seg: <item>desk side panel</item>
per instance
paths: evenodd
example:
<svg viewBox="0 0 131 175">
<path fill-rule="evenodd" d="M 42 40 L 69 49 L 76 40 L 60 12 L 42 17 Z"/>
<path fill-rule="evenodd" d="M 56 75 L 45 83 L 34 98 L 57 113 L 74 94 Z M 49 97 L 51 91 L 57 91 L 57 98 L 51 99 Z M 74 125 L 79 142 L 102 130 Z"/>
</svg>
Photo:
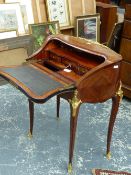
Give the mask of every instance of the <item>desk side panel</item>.
<svg viewBox="0 0 131 175">
<path fill-rule="evenodd" d="M 79 93 L 79 98 L 80 98 L 82 102 L 89 102 L 93 103 L 106 101 L 108 99 L 114 96 L 119 87 L 120 81 L 120 67 L 121 63 L 119 62 L 105 67 L 101 69 L 99 69 L 95 71 L 89 75 L 85 76 L 85 78 L 77 84 L 77 88 Z"/>
</svg>

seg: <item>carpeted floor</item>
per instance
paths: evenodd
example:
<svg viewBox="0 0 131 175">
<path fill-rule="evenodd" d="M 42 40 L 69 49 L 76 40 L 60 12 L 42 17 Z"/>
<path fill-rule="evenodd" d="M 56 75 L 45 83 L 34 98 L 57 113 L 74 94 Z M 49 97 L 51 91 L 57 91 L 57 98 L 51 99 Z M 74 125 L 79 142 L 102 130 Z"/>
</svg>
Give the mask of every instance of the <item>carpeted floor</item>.
<svg viewBox="0 0 131 175">
<path fill-rule="evenodd" d="M 67 175 L 68 154 L 69 132 L 69 107 L 66 101 L 62 100 L 61 105 L 60 116 L 61 116 L 59 121 L 56 120 L 56 106 L 55 97 L 50 100 L 46 103 L 41 105 L 37 104 L 35 106 L 35 116 L 33 140 L 28 139 L 27 134 L 29 124 L 28 101 L 26 97 L 20 92 L 7 83 L 6 85 L 0 86 L 0 95 L 1 93 L 0 104 L 1 109 L 0 112 L 0 175 Z M 111 100 L 101 104 L 85 104 L 81 106 L 79 117 L 77 134 L 74 161 L 74 168 L 73 175 L 91 175 L 91 169 L 94 168 L 109 169 L 123 171 L 131 171 L 131 102 L 126 99 L 123 99 L 116 122 L 113 134 L 112 147 L 111 145 L 112 155 L 111 160 L 107 160 L 105 156 L 107 127 L 111 105 Z"/>
</svg>

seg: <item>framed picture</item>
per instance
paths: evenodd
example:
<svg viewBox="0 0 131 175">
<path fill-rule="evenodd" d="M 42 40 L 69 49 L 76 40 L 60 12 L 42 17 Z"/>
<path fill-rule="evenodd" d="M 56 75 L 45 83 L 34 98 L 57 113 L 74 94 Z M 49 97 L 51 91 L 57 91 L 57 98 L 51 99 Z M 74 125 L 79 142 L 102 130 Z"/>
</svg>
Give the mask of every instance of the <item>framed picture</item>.
<svg viewBox="0 0 131 175">
<path fill-rule="evenodd" d="M 13 30 L 15 29 L 18 30 L 18 33 L 21 34 L 25 33 L 24 24 L 23 25 L 23 20 L 20 7 L 19 3 L 14 3 L 10 4 L 0 4 L 0 31 Z"/>
<path fill-rule="evenodd" d="M 28 33 L 28 24 L 34 23 L 34 20 L 32 6 L 32 1 L 30 0 L 5 0 L 5 3 L 19 3 L 20 5 L 22 16 L 25 29 L 25 32 Z"/>
<path fill-rule="evenodd" d="M 4 39 L 8 38 L 17 37 L 17 31 L 15 30 L 8 30 L 10 31 L 0 32 L 0 39 Z"/>
<path fill-rule="evenodd" d="M 76 32 L 76 36 L 79 37 L 84 38 L 95 41 L 99 42 L 100 40 L 100 14 L 96 14 L 94 15 L 89 15 L 81 16 L 77 16 L 75 19 L 76 27 L 75 25 Z"/>
<path fill-rule="evenodd" d="M 43 23 L 33 24 L 29 24 L 29 27 L 30 35 L 31 33 L 34 39 L 34 48 L 33 50 L 35 51 L 39 49 L 47 37 L 47 36 L 60 33 L 59 23 L 58 21 L 55 21 L 51 22 Z"/>
<path fill-rule="evenodd" d="M 68 4 L 68 0 L 46 0 L 46 5 L 47 9 L 48 19 L 50 21 L 54 21 L 58 20 L 60 25 L 60 27 L 62 27 L 69 26 L 70 24 L 69 9 Z"/>
</svg>

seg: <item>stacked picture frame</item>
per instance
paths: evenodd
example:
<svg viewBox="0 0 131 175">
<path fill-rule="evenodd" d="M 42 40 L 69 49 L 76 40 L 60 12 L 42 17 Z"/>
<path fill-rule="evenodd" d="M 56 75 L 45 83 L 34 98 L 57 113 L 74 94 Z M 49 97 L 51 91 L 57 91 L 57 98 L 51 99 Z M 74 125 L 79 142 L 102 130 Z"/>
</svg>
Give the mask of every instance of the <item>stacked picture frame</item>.
<svg viewBox="0 0 131 175">
<path fill-rule="evenodd" d="M 69 6 L 69 4 L 68 0 L 45 0 L 46 4 L 47 13 L 48 19 L 48 21 L 54 21 L 58 20 L 61 28 L 63 27 L 70 26 L 71 22 L 70 21 Z"/>
<path fill-rule="evenodd" d="M 100 14 L 97 13 L 92 15 L 86 15 L 76 16 L 73 23 L 71 22 L 70 15 L 73 13 L 69 11 L 71 10 L 69 6 L 69 0 L 45 0 L 45 3 L 47 15 L 47 22 L 37 23 L 34 24 L 34 22 L 30 23 L 26 22 L 28 21 L 22 18 L 24 12 L 21 7 L 21 3 L 14 2 L 15 0 L 5 0 L 5 4 L 0 4 L 0 32 L 4 31 L 9 33 L 11 37 L 12 33 L 12 30 L 17 31 L 17 35 L 30 34 L 33 36 L 34 40 L 34 50 L 36 50 L 41 46 L 45 39 L 49 34 L 56 34 L 60 33 L 60 30 L 67 29 L 67 30 L 73 27 L 73 32 L 75 28 L 75 33 L 71 33 L 77 37 L 85 38 L 94 41 L 99 42 L 100 40 Z M 24 18 L 28 19 L 26 15 Z M 13 2 L 15 3 L 7 3 L 9 2 Z"/>
<path fill-rule="evenodd" d="M 19 3 L 11 3 L 7 4 L 0 4 L 0 32 L 9 31 L 7 32 L 14 30 L 18 31 L 18 34 L 24 34 L 25 32 L 25 30 L 22 16 L 21 9 Z"/>
<path fill-rule="evenodd" d="M 93 15 L 89 15 L 77 16 L 75 19 L 75 36 L 78 37 L 84 38 L 97 42 L 101 41 L 100 40 L 100 14 L 98 13 Z"/>
<path fill-rule="evenodd" d="M 46 39 L 49 35 L 52 35 L 60 33 L 59 21 L 53 21 L 51 22 L 40 23 L 34 24 L 29 24 L 29 32 L 32 36 L 34 40 L 34 49 L 33 47 L 34 52 L 38 50 L 42 45 Z"/>
</svg>

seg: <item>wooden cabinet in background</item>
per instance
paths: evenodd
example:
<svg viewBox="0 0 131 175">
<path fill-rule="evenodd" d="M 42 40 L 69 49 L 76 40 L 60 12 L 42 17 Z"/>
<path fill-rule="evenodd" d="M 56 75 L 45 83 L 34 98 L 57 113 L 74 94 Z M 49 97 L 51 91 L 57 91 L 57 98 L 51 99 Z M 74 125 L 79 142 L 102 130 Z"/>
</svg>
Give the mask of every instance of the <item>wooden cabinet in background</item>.
<svg viewBox="0 0 131 175">
<path fill-rule="evenodd" d="M 129 97 L 127 98 L 131 98 L 131 4 L 127 4 L 129 5 L 126 5 L 126 8 L 124 20 L 124 24 L 122 36 L 120 47 L 120 54 L 121 54 L 123 58 L 122 65 L 121 74 L 121 78 L 123 85 L 124 96 Z"/>
<path fill-rule="evenodd" d="M 96 2 L 96 9 L 97 13 L 100 13 L 101 26 L 100 27 L 100 41 L 101 43 L 105 43 L 107 42 L 112 31 L 115 23 L 117 22 L 117 6 L 115 6 L 113 5 L 100 2 Z"/>
</svg>

